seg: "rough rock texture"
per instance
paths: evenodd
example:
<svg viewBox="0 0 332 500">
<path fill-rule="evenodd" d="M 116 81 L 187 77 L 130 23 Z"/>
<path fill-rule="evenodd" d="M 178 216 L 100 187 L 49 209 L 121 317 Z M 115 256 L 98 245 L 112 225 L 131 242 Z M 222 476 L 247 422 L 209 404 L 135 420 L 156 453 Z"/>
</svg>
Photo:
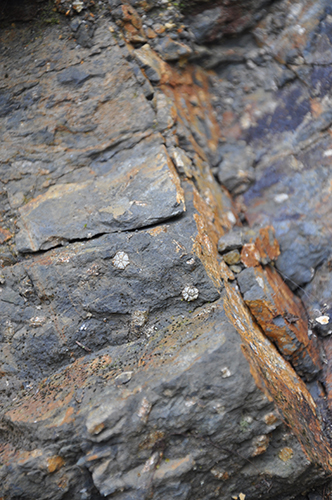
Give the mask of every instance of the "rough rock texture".
<svg viewBox="0 0 332 500">
<path fill-rule="evenodd" d="M 330 127 L 329 75 L 330 7 L 326 1 L 282 2 L 249 2 L 198 3 L 188 13 L 172 4 L 113 0 L 94 7 L 92 2 L 67 0 L 53 4 L 65 16 L 58 25 L 39 30 L 38 25 L 5 26 L 1 33 L 0 129 L 5 145 L 0 152 L 0 364 L 1 417 L 0 436 L 0 499 L 127 500 L 288 499 L 328 480 L 332 472 L 330 407 L 332 403 L 330 323 L 329 203 Z M 319 263 L 314 279 L 301 294 L 309 315 L 291 289 L 309 282 Z M 221 39 L 220 45 L 198 47 L 196 43 Z M 205 72 L 195 61 L 218 72 Z M 226 41 L 224 35 L 236 33 L 240 36 Z M 253 26 L 252 34 L 242 32 Z"/>
</svg>

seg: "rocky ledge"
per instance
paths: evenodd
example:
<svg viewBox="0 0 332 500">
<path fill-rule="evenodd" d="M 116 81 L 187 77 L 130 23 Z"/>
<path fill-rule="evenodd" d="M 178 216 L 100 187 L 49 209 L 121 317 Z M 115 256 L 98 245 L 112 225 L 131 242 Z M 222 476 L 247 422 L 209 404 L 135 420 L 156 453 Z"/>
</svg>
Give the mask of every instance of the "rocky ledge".
<svg viewBox="0 0 332 500">
<path fill-rule="evenodd" d="M 332 469 L 331 370 L 331 233 L 330 208 L 332 141 L 331 73 L 332 11 L 328 1 L 251 1 L 189 2 L 57 0 L 46 5 L 39 1 L 3 3 L 2 10 L 1 47 L 0 129 L 3 140 L 0 155 L 0 380 L 1 402 L 0 453 L 0 496 L 5 500 L 98 500 L 105 497 L 116 500 L 294 499 L 321 500 L 329 494 Z"/>
</svg>

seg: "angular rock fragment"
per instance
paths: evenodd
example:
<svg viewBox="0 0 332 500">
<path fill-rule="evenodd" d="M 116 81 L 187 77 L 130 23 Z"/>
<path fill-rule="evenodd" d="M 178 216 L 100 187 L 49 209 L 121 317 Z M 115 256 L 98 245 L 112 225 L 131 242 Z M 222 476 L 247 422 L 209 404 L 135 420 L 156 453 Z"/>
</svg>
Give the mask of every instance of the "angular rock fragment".
<svg viewBox="0 0 332 500">
<path fill-rule="evenodd" d="M 283 357 L 291 363 L 298 373 L 310 380 L 317 374 L 321 367 L 319 359 L 319 351 L 317 343 L 313 337 L 308 338 L 308 326 L 305 311 L 299 299 L 294 296 L 275 269 L 268 267 L 264 269 L 260 266 L 242 271 L 238 276 L 238 283 L 245 302 L 266 336 L 274 343 Z"/>
<path fill-rule="evenodd" d="M 188 20 L 191 28 L 195 36 L 197 43 L 204 43 L 219 40 L 225 35 L 236 34 L 248 29 L 251 25 L 256 24 L 266 0 L 252 1 L 254 0 L 246 1 L 241 0 L 239 1 L 224 2 L 219 6 L 214 6 L 212 2 L 205 2 L 200 5 L 199 12 L 195 15 L 189 15 Z"/>
<path fill-rule="evenodd" d="M 224 254 L 223 257 L 224 260 L 229 266 L 237 264 L 241 261 L 241 257 L 240 253 L 236 248 L 235 250 L 231 250 L 231 251 Z"/>
<path fill-rule="evenodd" d="M 292 426 L 292 430 L 299 440 L 310 459 L 324 464 L 325 470 L 331 470 L 332 464 L 330 456 L 329 445 L 326 438 L 322 434 L 322 429 L 317 413 L 317 408 L 305 384 L 269 341 L 261 332 L 253 320 L 249 311 L 244 305 L 240 295 L 228 285 L 226 286 L 227 296 L 225 303 L 226 312 L 244 341 L 243 350 L 252 368 L 252 373 L 257 381 L 273 398 L 278 403 L 278 407 L 287 423 Z"/>
<path fill-rule="evenodd" d="M 157 84 L 161 81 L 165 64 L 155 53 L 147 43 L 140 48 L 135 50 L 134 53 L 138 63 L 144 71 L 148 79 L 153 83 Z"/>
<path fill-rule="evenodd" d="M 135 160 L 122 158 L 122 162 L 111 162 L 109 173 L 88 182 L 58 185 L 49 189 L 45 195 L 40 196 L 20 209 L 20 222 L 21 230 L 16 239 L 17 247 L 20 252 L 28 252 L 48 249 L 72 240 L 91 238 L 97 234 L 130 230 L 158 223 L 183 213 L 185 209 L 183 194 L 176 172 L 164 146 L 152 146 L 144 149 L 141 145 L 136 148 Z"/>
<path fill-rule="evenodd" d="M 225 186 L 230 192 L 236 195 L 244 192 L 255 179 L 253 166 L 254 156 L 252 149 L 243 141 L 240 141 L 235 144 L 226 144 L 219 148 L 222 159 L 220 165 L 219 165 L 218 178 L 221 184 Z"/>
<path fill-rule="evenodd" d="M 242 248 L 244 242 L 243 239 L 243 234 L 241 230 L 241 229 L 236 230 L 236 229 L 233 230 L 227 233 L 222 236 L 221 237 L 218 242 L 218 251 L 221 255 L 222 254 L 229 251 Z"/>
<path fill-rule="evenodd" d="M 21 288 L 17 286 L 11 275 L 12 271 L 4 269 L 4 284 L 0 298 L 1 315 L 0 324 L 11 343 L 0 355 L 0 361 L 6 374 L 10 369 L 9 365 L 24 377 L 35 379 L 48 374 L 52 365 L 62 366 L 75 353 L 82 355 L 77 341 L 93 351 L 107 345 L 121 344 L 140 336 L 149 336 L 150 329 L 170 316 L 167 308 L 172 307 L 172 314 L 197 307 L 208 301 L 212 302 L 218 298 L 222 285 L 217 250 L 218 235 L 208 217 L 214 218 L 195 189 L 189 183 L 186 187 L 186 213 L 180 219 L 136 232 L 113 232 L 87 242 L 77 242 L 36 257 L 33 261 L 17 264 L 15 275 L 20 276 Z"/>
<path fill-rule="evenodd" d="M 160 53 L 161 57 L 166 61 L 176 61 L 180 59 L 185 57 L 189 57 L 192 53 L 192 49 L 188 46 L 182 43 L 173 40 L 167 36 L 162 38 L 161 42 L 155 47 L 156 51 Z"/>
</svg>

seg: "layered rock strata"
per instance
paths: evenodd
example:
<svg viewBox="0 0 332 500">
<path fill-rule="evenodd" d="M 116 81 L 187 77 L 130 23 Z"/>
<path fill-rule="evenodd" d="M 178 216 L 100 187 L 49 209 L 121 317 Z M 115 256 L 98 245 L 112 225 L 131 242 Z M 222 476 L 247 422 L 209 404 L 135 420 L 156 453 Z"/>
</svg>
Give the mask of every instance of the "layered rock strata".
<svg viewBox="0 0 332 500">
<path fill-rule="evenodd" d="M 225 110 L 221 124 L 213 107 L 223 96 L 225 81 L 186 61 L 200 56 L 196 49 L 166 35 L 152 44 L 137 5 L 115 3 L 111 5 L 112 18 L 100 16 L 92 29 L 63 25 L 45 30 L 41 39 L 25 45 L 31 34 L 22 26 L 19 41 L 13 42 L 13 26 L 3 31 L 1 43 L 13 49 L 4 53 L 2 98 L 0 102 L 1 130 L 6 145 L 1 152 L 1 318 L 0 387 L 2 395 L 0 493 L 5 499 L 128 499 L 289 498 L 331 475 L 328 406 L 319 391 L 324 381 L 318 331 L 309 331 L 304 306 L 280 277 L 287 272 L 287 252 L 301 256 L 302 248 L 289 246 L 286 239 L 305 225 L 309 231 L 302 234 L 305 248 L 310 227 L 294 216 L 291 204 L 285 216 L 274 208 L 284 202 L 263 188 L 279 189 L 288 175 L 271 176 L 278 168 L 289 173 L 288 162 L 308 161 L 308 180 L 314 171 L 312 155 L 324 155 L 319 144 L 328 144 L 328 99 L 308 99 L 312 106 L 292 128 L 284 111 L 290 102 L 295 106 L 293 118 L 307 101 L 298 96 L 298 86 L 307 95 L 300 76 L 273 95 L 275 106 L 271 116 L 271 90 L 265 95 L 241 94 L 239 110 Z M 307 2 L 295 12 L 290 2 L 283 2 L 283 12 L 289 12 L 306 34 L 290 59 L 287 42 L 291 21 L 271 39 L 268 23 L 279 16 L 273 11 L 254 29 L 255 36 L 292 75 L 300 74 L 309 44 L 328 26 L 328 7 L 322 2 Z M 289 285 L 306 283 L 310 260 L 288 275 Z M 229 175 L 229 167 L 241 150 L 247 159 Z M 79 3 L 58 5 L 68 16 L 79 11 Z M 312 236 L 321 249 L 329 229 L 322 236 L 314 231 Z M 307 211 L 320 197 L 307 197 Z M 288 150 L 280 144 L 281 138 L 293 141 Z M 272 226 L 257 231 L 254 225 L 263 222 Z M 252 228 L 243 227 L 243 210 Z M 241 21 L 245 28 L 255 22 L 252 18 Z M 234 202 L 226 188 L 240 196 Z M 327 395 L 330 402 L 330 380 L 326 379 Z M 217 94 L 211 99 L 210 81 Z M 315 265 L 326 255 L 317 253 Z M 77 32 L 80 45 L 70 38 Z M 179 61 L 177 67 L 165 61 Z"/>
</svg>

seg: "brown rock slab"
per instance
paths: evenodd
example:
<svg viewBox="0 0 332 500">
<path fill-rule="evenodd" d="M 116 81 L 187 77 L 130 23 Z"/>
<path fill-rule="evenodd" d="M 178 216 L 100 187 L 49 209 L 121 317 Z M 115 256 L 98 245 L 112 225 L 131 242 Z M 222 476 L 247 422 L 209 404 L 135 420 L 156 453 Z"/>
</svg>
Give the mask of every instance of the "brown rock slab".
<svg viewBox="0 0 332 500">
<path fill-rule="evenodd" d="M 320 463 L 327 470 L 332 470 L 332 463 L 329 451 L 330 447 L 324 435 L 318 418 L 316 406 L 305 384 L 292 368 L 290 364 L 286 362 L 273 345 L 262 333 L 253 320 L 248 308 L 244 304 L 242 298 L 238 292 L 226 285 L 227 296 L 225 300 L 225 310 L 230 320 L 234 325 L 244 342 L 243 351 L 251 365 L 253 374 L 258 382 L 271 396 L 275 402 L 285 421 L 292 429 L 310 460 Z"/>
<path fill-rule="evenodd" d="M 309 379 L 313 378 L 321 368 L 319 350 L 314 338 L 309 339 L 308 332 L 308 324 L 305 310 L 299 298 L 294 295 L 273 267 L 265 267 L 257 266 L 245 270 L 238 275 L 238 283 L 245 302 L 249 308 L 253 316 L 262 329 L 264 333 L 276 346 L 285 359 L 289 360 L 298 373 Z"/>
</svg>

